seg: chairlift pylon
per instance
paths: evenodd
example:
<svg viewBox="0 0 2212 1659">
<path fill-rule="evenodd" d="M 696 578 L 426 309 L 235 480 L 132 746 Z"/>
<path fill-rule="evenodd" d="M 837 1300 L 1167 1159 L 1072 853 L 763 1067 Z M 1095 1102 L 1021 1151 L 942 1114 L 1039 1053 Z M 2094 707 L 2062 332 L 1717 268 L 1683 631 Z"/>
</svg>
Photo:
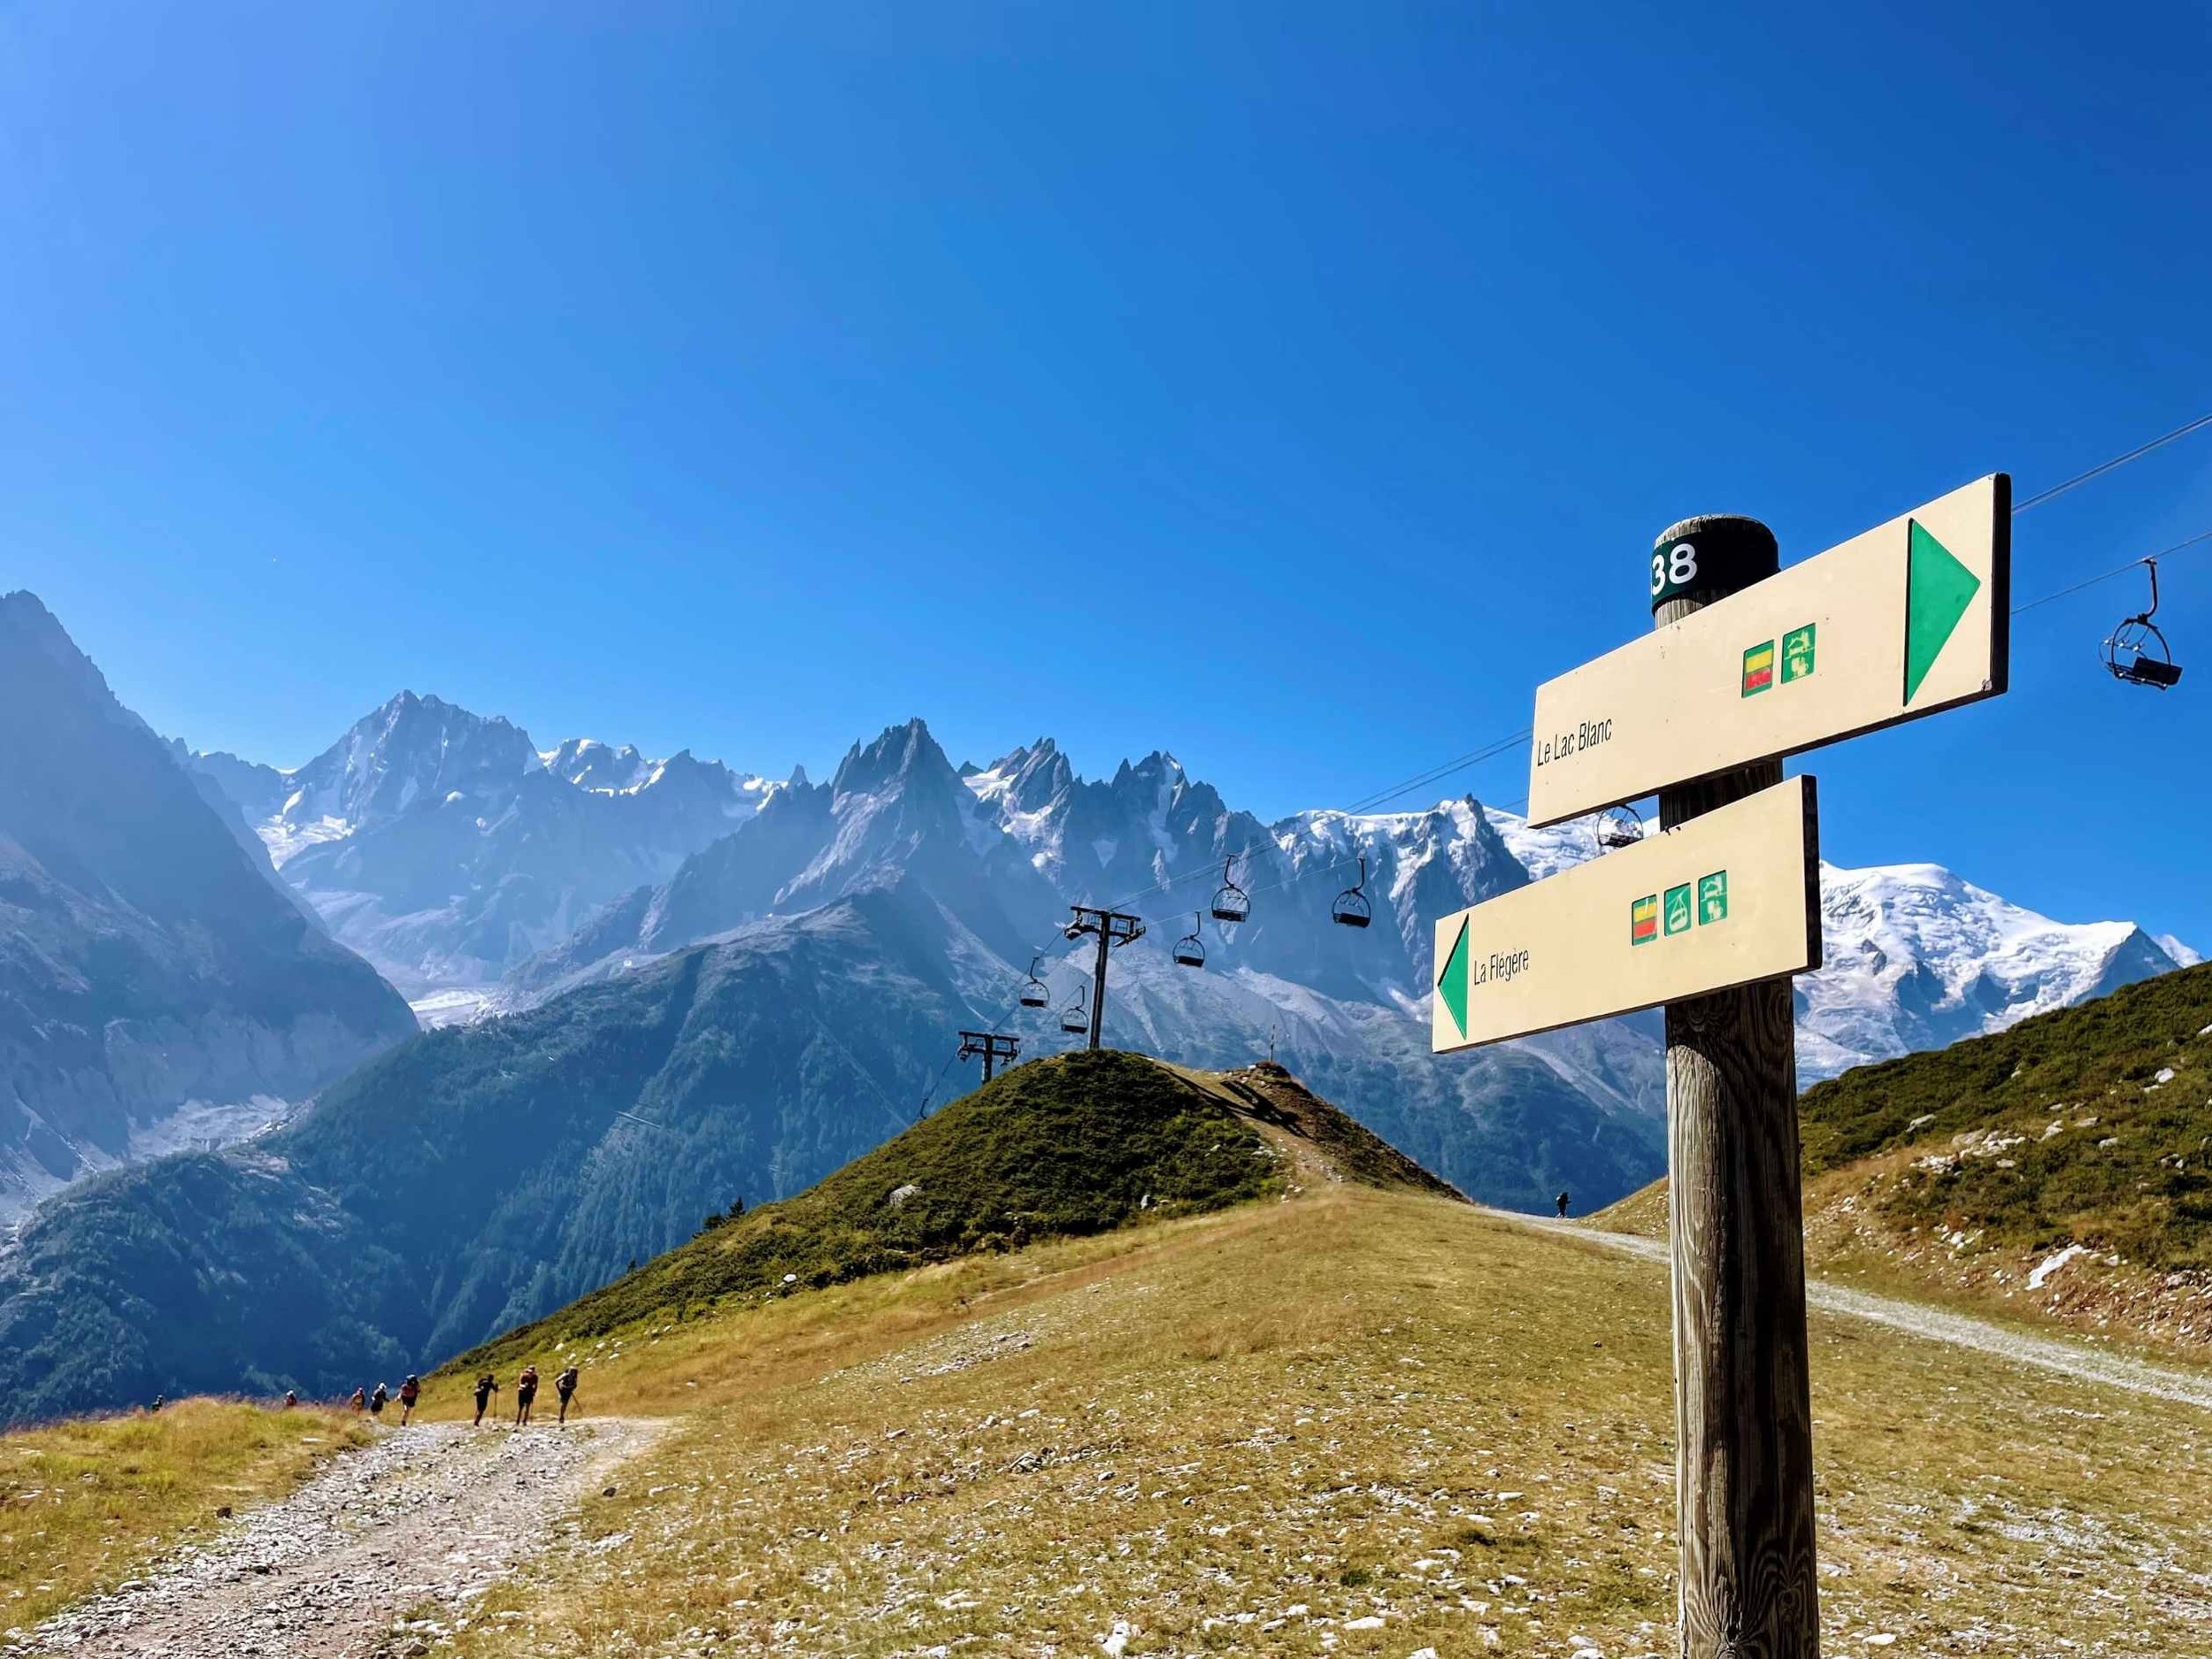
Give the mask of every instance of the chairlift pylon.
<svg viewBox="0 0 2212 1659">
<path fill-rule="evenodd" d="M 1203 913 L 1194 913 L 1194 929 L 1177 941 L 1172 949 L 1172 958 L 1177 964 L 1195 969 L 1202 969 L 1207 959 L 1202 935 Z"/>
<path fill-rule="evenodd" d="M 1359 876 L 1356 884 L 1339 894 L 1332 905 L 1332 920 L 1336 924 L 1362 928 L 1369 926 L 1372 917 L 1371 903 L 1363 891 L 1367 871 L 1365 855 L 1359 856 Z"/>
<path fill-rule="evenodd" d="M 1048 988 L 1037 972 L 1041 956 L 1033 956 L 1026 980 L 1019 994 L 1020 1005 L 1028 1008 L 1043 1008 L 1048 1006 L 1050 1000 Z"/>
<path fill-rule="evenodd" d="M 2172 688 L 2181 677 L 2182 669 L 2173 662 L 2165 637 L 2152 619 L 2160 605 L 2156 559 L 2145 559 L 2150 573 L 2151 602 L 2147 611 L 2125 618 L 2102 643 L 2101 655 L 2109 672 L 2121 681 L 2162 690 Z"/>
<path fill-rule="evenodd" d="M 1214 895 L 1210 905 L 1210 914 L 1216 920 L 1227 923 L 1241 922 L 1248 918 L 1250 907 L 1248 895 L 1233 879 L 1234 857 L 1225 859 L 1223 885 Z"/>
<path fill-rule="evenodd" d="M 1599 815 L 1594 825 L 1594 835 L 1599 853 L 1602 854 L 1636 844 L 1644 838 L 1644 826 L 1640 818 L 1626 807 L 1614 807 Z"/>
</svg>

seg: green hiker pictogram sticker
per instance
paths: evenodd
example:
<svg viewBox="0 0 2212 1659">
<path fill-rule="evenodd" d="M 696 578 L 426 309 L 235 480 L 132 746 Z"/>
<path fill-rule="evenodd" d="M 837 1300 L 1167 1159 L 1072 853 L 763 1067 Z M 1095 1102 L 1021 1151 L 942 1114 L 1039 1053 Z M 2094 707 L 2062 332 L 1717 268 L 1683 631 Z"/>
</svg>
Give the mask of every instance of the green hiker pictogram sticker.
<svg viewBox="0 0 2212 1659">
<path fill-rule="evenodd" d="M 1701 877 L 1697 884 L 1698 922 L 1701 926 L 1725 920 L 1728 913 L 1728 877 L 1725 870 Z"/>
<path fill-rule="evenodd" d="M 1670 936 L 1687 931 L 1692 926 L 1692 888 L 1689 883 L 1666 889 L 1664 899 L 1664 933 Z"/>
<path fill-rule="evenodd" d="M 1786 684 L 1810 676 L 1815 672 L 1816 625 L 1809 624 L 1783 634 L 1781 647 L 1782 656 L 1781 681 Z"/>
</svg>

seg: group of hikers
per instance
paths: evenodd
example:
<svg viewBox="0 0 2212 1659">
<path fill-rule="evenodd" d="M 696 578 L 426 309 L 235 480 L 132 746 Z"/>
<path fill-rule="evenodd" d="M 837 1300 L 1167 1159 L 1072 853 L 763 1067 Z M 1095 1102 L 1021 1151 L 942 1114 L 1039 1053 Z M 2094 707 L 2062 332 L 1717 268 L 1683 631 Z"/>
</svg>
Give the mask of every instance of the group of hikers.
<svg viewBox="0 0 2212 1659">
<path fill-rule="evenodd" d="M 514 1426 L 529 1425 L 541 1377 L 534 1364 L 526 1365 L 515 1379 L 516 1410 Z M 349 1402 L 356 1413 L 365 1409 L 380 1418 L 393 1397 L 384 1383 L 379 1381 L 373 1392 L 357 1386 Z M 564 1425 L 578 1385 L 580 1369 L 572 1363 L 558 1373 L 554 1380 L 558 1401 L 557 1422 Z M 402 1427 L 408 1424 L 421 1395 L 421 1382 L 417 1375 L 410 1372 L 398 1389 Z M 501 1387 L 495 1375 L 488 1371 L 479 1375 L 475 1384 L 475 1425 L 481 1425 L 491 1397 Z"/>
</svg>

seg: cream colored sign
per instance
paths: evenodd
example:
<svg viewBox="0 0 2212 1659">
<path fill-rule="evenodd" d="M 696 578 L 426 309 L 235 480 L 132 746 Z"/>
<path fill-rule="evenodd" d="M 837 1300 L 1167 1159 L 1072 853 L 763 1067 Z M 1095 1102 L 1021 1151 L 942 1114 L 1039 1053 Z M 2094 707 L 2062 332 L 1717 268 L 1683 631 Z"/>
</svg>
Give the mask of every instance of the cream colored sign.
<svg viewBox="0 0 2212 1659">
<path fill-rule="evenodd" d="M 2006 688 L 2009 574 L 2009 479 L 1993 473 L 1548 682 L 1537 691 L 1528 812 L 1532 825 L 1548 825 L 1770 757 L 1784 756 L 2001 693 Z M 1687 542 L 1656 557 L 1694 561 L 1696 549 Z"/>
<path fill-rule="evenodd" d="M 1624 1013 L 1742 983 L 1817 969 L 1821 962 L 1816 791 L 1812 778 L 1799 777 L 1540 881 L 1444 918 L 1435 925 L 1432 1050 L 1444 1052 Z"/>
</svg>

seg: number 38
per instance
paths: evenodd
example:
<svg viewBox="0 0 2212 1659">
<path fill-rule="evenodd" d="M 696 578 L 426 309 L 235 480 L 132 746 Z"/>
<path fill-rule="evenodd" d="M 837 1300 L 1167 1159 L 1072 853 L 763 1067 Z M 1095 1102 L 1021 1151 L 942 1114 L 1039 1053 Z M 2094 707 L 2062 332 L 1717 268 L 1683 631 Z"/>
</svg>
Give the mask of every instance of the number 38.
<svg viewBox="0 0 2212 1659">
<path fill-rule="evenodd" d="M 1655 550 L 1652 556 L 1651 571 L 1651 593 L 1655 598 L 1670 587 L 1679 587 L 1693 581 L 1696 578 L 1698 568 L 1694 547 L 1689 541 L 1675 543 L 1671 549 Z"/>
</svg>

